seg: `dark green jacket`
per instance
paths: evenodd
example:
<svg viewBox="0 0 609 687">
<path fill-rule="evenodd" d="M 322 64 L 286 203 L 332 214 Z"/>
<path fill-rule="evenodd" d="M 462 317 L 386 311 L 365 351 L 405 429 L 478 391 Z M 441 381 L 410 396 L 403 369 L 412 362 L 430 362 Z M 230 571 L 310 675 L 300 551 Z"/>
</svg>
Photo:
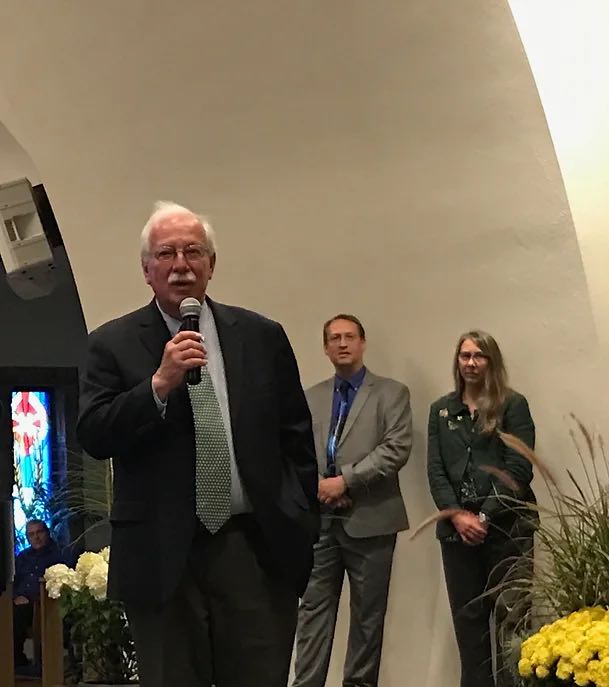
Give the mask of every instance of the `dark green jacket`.
<svg viewBox="0 0 609 687">
<path fill-rule="evenodd" d="M 469 411 L 455 391 L 432 403 L 430 410 L 428 432 L 428 476 L 432 496 L 439 509 L 460 508 L 459 497 L 461 483 L 469 459 L 471 475 L 474 479 L 479 500 L 477 510 L 485 513 L 494 521 L 503 521 L 514 513 L 508 509 L 514 504 L 500 499 L 502 494 L 527 501 L 534 501 L 534 495 L 530 486 L 533 476 L 532 466 L 527 459 L 504 445 L 497 433 L 481 434 L 470 417 Z M 533 449 L 535 441 L 535 429 L 526 398 L 513 390 L 505 403 L 500 428 L 504 432 L 515 435 Z M 479 468 L 484 465 L 498 468 L 505 472 L 521 486 L 516 493 L 503 481 Z M 437 536 L 442 538 L 452 535 L 455 531 L 450 520 L 438 522 Z"/>
</svg>

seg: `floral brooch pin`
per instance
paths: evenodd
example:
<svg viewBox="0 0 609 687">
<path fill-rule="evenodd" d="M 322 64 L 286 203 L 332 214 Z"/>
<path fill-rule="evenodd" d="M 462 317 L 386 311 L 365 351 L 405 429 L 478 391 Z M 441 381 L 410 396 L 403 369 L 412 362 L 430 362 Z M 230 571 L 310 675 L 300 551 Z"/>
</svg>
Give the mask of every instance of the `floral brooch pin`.
<svg viewBox="0 0 609 687">
<path fill-rule="evenodd" d="M 445 408 L 439 410 L 439 416 L 443 418 L 449 417 L 448 416 L 448 410 Z"/>
</svg>

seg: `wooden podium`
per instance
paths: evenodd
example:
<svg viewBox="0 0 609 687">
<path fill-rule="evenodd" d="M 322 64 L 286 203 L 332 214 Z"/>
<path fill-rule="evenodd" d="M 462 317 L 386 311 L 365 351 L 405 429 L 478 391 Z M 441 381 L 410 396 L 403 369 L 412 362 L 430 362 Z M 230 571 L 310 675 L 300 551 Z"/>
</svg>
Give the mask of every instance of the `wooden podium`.
<svg viewBox="0 0 609 687">
<path fill-rule="evenodd" d="M 39 641 L 40 651 L 41 677 L 39 681 L 29 681 L 33 686 L 37 683 L 44 687 L 62 687 L 64 675 L 63 626 L 58 601 L 48 597 L 42 582 L 40 600 L 35 609 L 35 615 L 38 613 L 40 638 L 34 638 L 35 645 Z M 6 591 L 0 597 L 0 683 L 1 687 L 15 687 L 13 643 L 13 611 L 12 590 L 10 584 Z"/>
<path fill-rule="evenodd" d="M 7 588 L 0 596 L 0 685 L 8 687 L 14 687 L 15 683 L 14 678 L 13 628 L 12 597 L 12 588 L 9 584 Z"/>
</svg>

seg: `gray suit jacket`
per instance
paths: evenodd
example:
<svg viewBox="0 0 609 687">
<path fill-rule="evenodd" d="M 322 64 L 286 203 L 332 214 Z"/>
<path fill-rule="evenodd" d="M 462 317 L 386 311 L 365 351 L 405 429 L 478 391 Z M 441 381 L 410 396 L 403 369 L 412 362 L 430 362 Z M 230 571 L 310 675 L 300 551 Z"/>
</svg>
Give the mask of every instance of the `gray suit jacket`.
<svg viewBox="0 0 609 687">
<path fill-rule="evenodd" d="M 337 449 L 336 460 L 337 470 L 345 479 L 353 504 L 351 508 L 337 512 L 335 517 L 342 517 L 346 534 L 359 538 L 395 533 L 408 528 L 408 519 L 398 480 L 398 472 L 408 461 L 412 443 L 412 421 L 409 390 L 406 386 L 392 379 L 377 376 L 368 370 L 353 402 Z M 326 470 L 326 447 L 331 420 L 334 381 L 334 376 L 310 388 L 306 393 L 313 420 L 313 427 L 319 472 L 322 477 Z"/>
</svg>

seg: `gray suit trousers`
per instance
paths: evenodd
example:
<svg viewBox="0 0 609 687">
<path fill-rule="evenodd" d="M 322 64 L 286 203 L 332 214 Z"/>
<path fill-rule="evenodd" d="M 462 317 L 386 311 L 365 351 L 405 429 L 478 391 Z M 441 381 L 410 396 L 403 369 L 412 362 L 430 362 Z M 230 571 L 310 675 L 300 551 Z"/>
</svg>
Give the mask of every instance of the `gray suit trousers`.
<svg viewBox="0 0 609 687">
<path fill-rule="evenodd" d="M 353 538 L 346 534 L 340 521 L 336 519 L 328 529 L 323 530 L 314 550 L 314 568 L 299 609 L 296 649 L 295 679 L 291 687 L 325 687 L 334 636 L 339 602 L 345 571 L 348 577 L 350 588 L 350 623 L 347 653 L 345 661 L 343 687 L 376 687 L 378 683 L 386 609 L 396 535 L 392 534 L 365 538 Z"/>
</svg>

